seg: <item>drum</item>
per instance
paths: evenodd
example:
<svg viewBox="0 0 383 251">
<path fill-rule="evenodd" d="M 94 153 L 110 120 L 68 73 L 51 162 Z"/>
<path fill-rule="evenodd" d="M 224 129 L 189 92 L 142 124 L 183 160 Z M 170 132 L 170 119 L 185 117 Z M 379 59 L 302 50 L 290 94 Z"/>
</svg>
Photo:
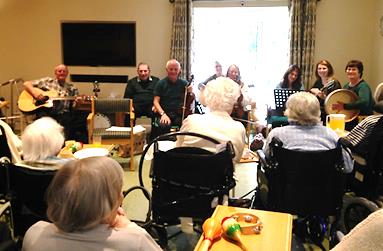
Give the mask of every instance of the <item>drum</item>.
<svg viewBox="0 0 383 251">
<path fill-rule="evenodd" d="M 325 102 L 325 109 L 327 114 L 333 114 L 340 113 L 345 114 L 345 121 L 348 122 L 353 120 L 358 116 L 359 112 L 359 110 L 342 110 L 339 112 L 335 111 L 337 110 L 332 109 L 332 105 L 337 103 L 339 102 L 346 103 L 350 103 L 355 102 L 358 98 L 358 96 L 353 92 L 349 90 L 341 89 L 339 89 L 332 92 L 326 97 Z"/>
</svg>

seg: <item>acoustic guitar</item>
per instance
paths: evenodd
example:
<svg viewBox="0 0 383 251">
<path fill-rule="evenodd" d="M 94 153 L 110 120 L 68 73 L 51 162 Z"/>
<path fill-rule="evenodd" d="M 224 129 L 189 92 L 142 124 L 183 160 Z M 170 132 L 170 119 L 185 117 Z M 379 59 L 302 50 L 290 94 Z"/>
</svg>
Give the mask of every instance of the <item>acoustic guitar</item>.
<svg viewBox="0 0 383 251">
<path fill-rule="evenodd" d="M 52 108 L 53 106 L 53 101 L 73 100 L 77 99 L 75 98 L 77 97 L 59 97 L 59 95 L 57 91 L 52 90 L 48 91 L 44 91 L 38 88 L 33 88 L 36 90 L 41 94 L 46 97 L 46 101 L 39 101 L 34 98 L 30 93 L 25 90 L 21 92 L 21 93 L 18 100 L 18 108 L 23 112 L 32 112 L 38 109 L 43 107 L 48 108 Z M 80 100 L 76 100 L 78 101 L 85 100 L 85 102 L 90 104 L 90 97 L 86 96 L 87 97 L 83 96 Z M 83 109 L 86 110 L 88 109 Z"/>
</svg>

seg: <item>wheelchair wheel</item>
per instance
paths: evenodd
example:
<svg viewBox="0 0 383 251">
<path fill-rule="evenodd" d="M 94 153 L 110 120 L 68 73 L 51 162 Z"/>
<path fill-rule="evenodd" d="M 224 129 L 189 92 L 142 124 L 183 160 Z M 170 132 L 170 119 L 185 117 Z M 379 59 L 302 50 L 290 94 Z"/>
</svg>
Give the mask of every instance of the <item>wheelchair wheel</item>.
<svg viewBox="0 0 383 251">
<path fill-rule="evenodd" d="M 365 198 L 361 197 L 349 197 L 345 202 L 342 209 L 341 222 L 341 228 L 343 233 L 346 234 L 351 230 L 358 224 L 366 218 L 373 212 L 380 208 L 373 202 Z"/>
</svg>

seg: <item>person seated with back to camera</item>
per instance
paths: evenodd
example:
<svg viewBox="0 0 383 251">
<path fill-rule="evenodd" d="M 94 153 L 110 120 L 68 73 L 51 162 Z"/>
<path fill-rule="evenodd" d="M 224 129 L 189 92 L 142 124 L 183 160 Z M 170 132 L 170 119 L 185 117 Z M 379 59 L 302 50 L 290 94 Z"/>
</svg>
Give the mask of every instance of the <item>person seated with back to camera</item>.
<svg viewBox="0 0 383 251">
<path fill-rule="evenodd" d="M 179 76 L 181 72 L 181 66 L 179 62 L 175 59 L 170 59 L 166 64 L 167 77 L 158 81 L 154 89 L 154 95 L 153 104 L 157 113 L 158 126 L 159 126 L 157 134 L 162 134 L 170 132 L 170 130 L 173 126 L 177 127 L 181 127 L 183 115 L 183 107 L 185 88 L 187 89 L 187 92 L 192 92 L 192 86 L 187 87 L 188 83 L 186 80 L 180 78 Z M 152 135 L 157 136 L 159 135 Z"/>
<path fill-rule="evenodd" d="M 193 132 L 202 134 L 213 138 L 223 143 L 229 141 L 231 141 L 234 147 L 235 153 L 234 161 L 237 162 L 241 159 L 245 144 L 245 129 L 242 123 L 234 120 L 230 115 L 234 105 L 237 101 L 240 94 L 240 86 L 229 78 L 219 77 L 218 78 L 207 83 L 201 93 L 201 101 L 207 108 L 206 114 L 194 114 L 190 115 L 184 120 L 180 132 Z M 177 146 L 188 146 L 201 147 L 207 150 L 214 151 L 216 150 L 215 145 L 203 139 L 189 136 L 180 137 L 176 143 Z"/>
<path fill-rule="evenodd" d="M 290 96 L 287 101 L 285 114 L 288 119 L 289 125 L 281 127 L 275 128 L 270 132 L 267 138 L 263 150 L 268 158 L 271 154 L 271 150 L 269 145 L 274 136 L 278 138 L 283 142 L 283 147 L 290 150 L 303 151 L 311 151 L 328 150 L 336 148 L 339 137 L 333 130 L 323 125 L 320 119 L 320 108 L 318 99 L 313 94 L 306 92 L 298 92 Z M 342 153 L 345 165 L 343 171 L 346 173 L 350 173 L 353 168 L 353 161 L 349 153 L 344 149 L 342 149 Z"/>
<path fill-rule="evenodd" d="M 371 115 L 365 118 L 352 129 L 349 134 L 340 139 L 343 144 L 350 148 L 353 153 L 365 159 L 367 158 L 369 147 L 370 149 L 370 136 L 377 123 L 383 116 L 383 84 L 380 84 L 375 91 L 374 98 L 376 102 L 373 109 L 378 114 Z M 359 158 L 356 158 L 355 161 L 358 162 Z"/>
<path fill-rule="evenodd" d="M 47 168 L 51 168 L 58 169 L 68 160 L 57 157 L 64 144 L 64 129 L 57 121 L 50 117 L 43 117 L 36 120 L 26 127 L 21 136 L 23 155 L 23 161 L 19 164 L 24 164 L 30 167 Z"/>
<path fill-rule="evenodd" d="M 162 250 L 145 230 L 127 219 L 121 205 L 123 198 L 122 190 L 123 182 L 123 171 L 121 166 L 113 159 L 106 157 L 91 157 L 78 160 L 73 160 L 67 163 L 57 172 L 47 190 L 47 216 L 52 223 L 40 221 L 31 226 L 24 236 L 22 251 L 53 250 L 71 251 L 100 250 L 125 250 L 137 251 Z"/>
<path fill-rule="evenodd" d="M 0 151 L 4 156 L 0 156 L 1 157 L 7 156 L 6 155 L 10 153 L 11 155 L 12 161 L 13 163 L 17 163 L 21 162 L 22 148 L 22 144 L 20 138 L 15 134 L 10 126 L 5 122 L 1 119 L 0 120 L 0 127 L 2 127 L 4 131 L 5 136 L 5 140 L 3 140 L 7 142 L 0 142 L 0 144 L 7 144 L 9 149 L 9 153 L 6 152 L 8 151 L 4 148 L 0 149 Z M 1 132 L 0 130 L 0 134 L 1 136 Z"/>
<path fill-rule="evenodd" d="M 145 116 L 149 118 L 153 118 L 153 93 L 154 87 L 159 80 L 156 76 L 151 76 L 150 72 L 150 68 L 148 64 L 142 62 L 138 64 L 137 71 L 138 76 L 135 77 L 129 80 L 125 89 L 124 98 L 128 98 L 133 99 L 133 103 L 135 115 L 137 117 Z M 126 125 L 129 125 L 129 120 L 127 117 Z"/>
<path fill-rule="evenodd" d="M 383 250 L 383 242 L 381 237 L 383 230 L 383 209 L 379 209 L 371 214 L 365 219 L 353 228 L 348 234 L 344 236 L 341 240 L 331 251 L 345 251 L 376 250 Z"/>
</svg>

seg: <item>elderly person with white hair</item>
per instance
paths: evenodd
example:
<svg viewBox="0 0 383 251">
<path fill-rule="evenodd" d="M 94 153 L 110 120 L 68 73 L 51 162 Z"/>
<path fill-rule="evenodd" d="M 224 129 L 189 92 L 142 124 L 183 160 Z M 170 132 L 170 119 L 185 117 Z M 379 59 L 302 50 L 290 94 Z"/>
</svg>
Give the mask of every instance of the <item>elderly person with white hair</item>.
<svg viewBox="0 0 383 251">
<path fill-rule="evenodd" d="M 290 96 L 287 101 L 285 114 L 288 118 L 289 125 L 273 129 L 269 134 L 267 138 L 263 149 L 267 157 L 270 156 L 270 150 L 269 145 L 273 137 L 279 138 L 283 143 L 283 147 L 287 149 L 301 151 L 311 151 L 328 150 L 336 148 L 339 137 L 333 130 L 322 125 L 320 118 L 320 107 L 319 102 L 315 96 L 307 92 L 299 92 Z M 348 173 L 352 171 L 353 167 L 353 161 L 349 153 L 344 148 L 342 151 L 345 164 L 344 172 Z"/>
<path fill-rule="evenodd" d="M 84 159 L 69 161 L 57 172 L 50 185 L 47 192 L 47 216 L 51 222 L 40 221 L 33 225 L 25 234 L 22 247 L 23 251 L 52 250 L 70 251 L 101 250 L 115 250 L 148 251 L 161 249 L 144 229 L 129 221 L 125 216 L 124 210 L 120 206 L 123 199 L 122 189 L 123 183 L 123 171 L 120 165 L 113 159 L 106 157 L 92 157 Z"/>
<path fill-rule="evenodd" d="M 234 147 L 235 153 L 234 161 L 239 162 L 243 152 L 245 144 L 245 129 L 242 123 L 233 120 L 230 115 L 237 100 L 241 92 L 239 85 L 229 78 L 224 77 L 220 77 L 207 83 L 201 94 L 201 102 L 207 106 L 208 111 L 204 114 L 193 114 L 188 116 L 184 121 L 181 128 L 181 131 L 199 133 L 210 137 L 222 142 L 231 141 Z M 201 147 L 205 149 L 215 151 L 215 145 L 199 138 L 187 136 L 189 137 L 181 137 L 177 143 L 178 146 L 190 146 Z"/>
<path fill-rule="evenodd" d="M 36 120 L 25 128 L 23 132 L 21 137 L 23 153 L 23 162 L 30 166 L 40 167 L 46 165 L 58 166 L 63 164 L 66 160 L 57 157 L 58 152 L 59 153 L 63 146 L 65 138 L 64 135 L 64 129 L 57 121 L 50 117 L 43 117 Z"/>
</svg>

